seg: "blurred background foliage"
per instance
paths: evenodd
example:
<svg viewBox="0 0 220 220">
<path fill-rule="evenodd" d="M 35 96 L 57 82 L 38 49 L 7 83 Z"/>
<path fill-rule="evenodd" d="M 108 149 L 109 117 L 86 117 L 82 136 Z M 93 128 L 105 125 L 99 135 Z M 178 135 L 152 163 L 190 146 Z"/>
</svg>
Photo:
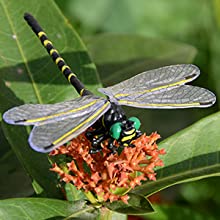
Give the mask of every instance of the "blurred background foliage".
<svg viewBox="0 0 220 220">
<path fill-rule="evenodd" d="M 91 2 L 87 0 L 82 1 L 78 0 L 73 1 L 69 0 L 65 1 L 55 0 L 69 21 L 84 39 L 87 44 L 90 54 L 97 66 L 103 85 L 106 86 L 113 84 L 145 70 L 176 63 L 194 63 L 200 67 L 202 74 L 193 84 L 206 87 L 216 92 L 218 97 L 220 93 L 220 78 L 218 72 L 218 43 L 219 32 L 218 21 L 218 9 L 220 4 L 218 1 L 198 0 L 178 2 L 174 0 L 170 0 L 166 1 L 162 0 L 155 1 L 143 0 L 131 1 L 133 0 L 95 0 Z M 163 130 L 163 137 L 170 135 L 180 129 L 217 110 L 219 103 L 217 103 L 214 108 L 202 110 L 195 109 L 191 110 L 165 111 L 156 110 L 152 111 L 148 111 L 149 122 L 149 126 L 145 127 L 148 131 Z M 167 124 L 172 125 L 167 130 Z M 159 125 L 155 122 L 159 119 Z M 142 111 L 140 115 L 144 114 Z"/>
<path fill-rule="evenodd" d="M 192 84 L 208 88 L 216 93 L 218 101 L 220 94 L 220 63 L 219 59 L 220 51 L 220 0 L 186 0 L 182 1 L 170 0 L 159 0 L 155 1 L 147 0 L 82 0 L 65 0 L 67 1 L 56 0 L 56 2 L 69 21 L 84 39 L 94 62 L 96 63 L 101 80 L 104 86 L 113 84 L 129 77 L 139 72 L 161 66 L 178 63 L 195 63 L 201 70 L 201 76 Z M 147 219 L 218 219 L 220 212 L 218 208 L 220 204 L 220 198 L 218 191 L 220 180 L 216 177 L 172 187 L 154 196 L 150 199 L 161 205 L 157 207 L 157 214 L 150 215 Z M 131 114 L 136 114 L 146 122 L 143 126 L 147 133 L 157 130 L 164 138 L 189 125 L 203 117 L 219 109 L 220 103 L 217 102 L 214 107 L 207 109 L 163 110 L 147 110 L 125 109 Z"/>
<path fill-rule="evenodd" d="M 186 0 L 182 1 L 170 0 L 159 0 L 155 1 L 149 0 L 64 0 L 55 1 L 69 21 L 84 40 L 92 58 L 97 67 L 103 86 L 108 86 L 130 77 L 142 71 L 176 63 L 194 63 L 201 69 L 201 76 L 192 84 L 208 88 L 214 92 L 219 100 L 220 94 L 220 0 Z M 146 219 L 218 219 L 219 213 L 220 198 L 218 194 L 219 178 L 215 177 L 191 183 L 183 184 L 169 188 L 151 197 L 151 201 L 157 204 L 156 209 L 158 213 L 146 216 Z M 219 110 L 220 103 L 218 100 L 214 107 L 207 109 L 161 110 L 146 110 L 126 108 L 128 114 L 138 116 L 143 123 L 142 130 L 148 133 L 158 131 L 163 139 L 186 127 L 204 117 Z M 29 196 L 33 193 L 31 183 L 11 151 L 0 159 L 2 176 L 0 184 L 0 198 Z M 8 146 L 7 142 L 0 130 L 0 139 L 3 146 Z M 5 191 L 4 186 L 10 186 L 11 192 Z M 1 148 L 1 153 L 6 150 Z M 14 182 L 16 178 L 16 187 Z"/>
</svg>

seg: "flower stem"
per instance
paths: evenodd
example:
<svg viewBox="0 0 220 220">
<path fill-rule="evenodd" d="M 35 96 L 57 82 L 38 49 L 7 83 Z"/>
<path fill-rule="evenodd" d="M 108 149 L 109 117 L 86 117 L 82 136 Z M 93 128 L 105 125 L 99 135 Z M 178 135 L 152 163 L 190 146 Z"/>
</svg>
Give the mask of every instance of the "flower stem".
<svg viewBox="0 0 220 220">
<path fill-rule="evenodd" d="M 99 202 L 97 200 L 91 192 L 90 191 L 88 192 L 84 192 L 85 195 L 92 204 L 96 204 Z"/>
</svg>

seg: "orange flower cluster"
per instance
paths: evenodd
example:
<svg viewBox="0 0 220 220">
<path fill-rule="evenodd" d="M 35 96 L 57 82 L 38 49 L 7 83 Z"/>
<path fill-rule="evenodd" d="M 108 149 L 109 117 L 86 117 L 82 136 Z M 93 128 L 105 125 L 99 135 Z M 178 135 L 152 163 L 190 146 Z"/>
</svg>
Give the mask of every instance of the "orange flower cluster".
<svg viewBox="0 0 220 220">
<path fill-rule="evenodd" d="M 159 155 L 165 154 L 165 150 L 161 149 L 159 150 L 156 144 L 156 140 L 160 138 L 159 134 L 153 132 L 150 136 L 142 135 L 131 143 L 136 147 L 125 147 L 120 154 L 118 153 L 114 154 L 110 154 L 110 151 L 107 147 L 107 142 L 103 144 L 103 151 L 92 155 L 89 152 L 91 145 L 90 141 L 85 137 L 85 132 L 76 138 L 72 140 L 68 146 L 62 146 L 50 153 L 50 156 L 64 154 L 72 158 L 71 162 L 67 164 L 67 171 L 59 166 L 55 163 L 51 170 L 57 173 L 62 181 L 67 183 L 72 182 L 78 189 L 82 189 L 87 192 L 89 191 L 96 195 L 104 201 L 108 200 L 111 202 L 117 200 L 121 200 L 127 204 L 129 197 L 125 193 L 137 185 L 141 185 L 141 181 L 149 179 L 150 180 L 156 180 L 154 169 L 157 166 L 163 166 L 163 162 L 159 157 Z M 118 193 L 117 189 L 122 189 L 123 193 Z"/>
</svg>

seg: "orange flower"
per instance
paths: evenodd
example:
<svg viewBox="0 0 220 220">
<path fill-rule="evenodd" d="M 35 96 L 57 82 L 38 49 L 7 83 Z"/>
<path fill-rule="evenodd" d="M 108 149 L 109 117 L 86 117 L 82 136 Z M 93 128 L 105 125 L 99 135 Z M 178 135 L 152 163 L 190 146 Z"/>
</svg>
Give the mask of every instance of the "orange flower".
<svg viewBox="0 0 220 220">
<path fill-rule="evenodd" d="M 107 147 L 107 142 L 102 143 L 103 151 L 92 155 L 88 152 L 92 145 L 86 137 L 84 133 L 72 140 L 68 146 L 63 146 L 51 152 L 49 156 L 61 155 L 65 155 L 71 158 L 71 162 L 66 163 L 67 170 L 63 169 L 55 163 L 53 165 L 52 171 L 56 172 L 59 176 L 61 181 L 68 183 L 70 182 L 74 184 L 78 189 L 82 189 L 86 192 L 90 191 L 95 194 L 104 201 L 108 200 L 111 202 L 117 200 L 121 200 L 127 204 L 129 197 L 126 192 L 138 185 L 141 185 L 142 181 L 151 180 L 156 180 L 156 174 L 153 169 L 157 166 L 163 166 L 163 162 L 158 156 L 166 153 L 164 149 L 158 149 L 156 142 L 160 137 L 160 135 L 156 133 L 152 133 L 150 136 L 142 135 L 131 143 L 136 147 L 125 147 L 121 153 L 110 154 L 110 151 Z"/>
</svg>

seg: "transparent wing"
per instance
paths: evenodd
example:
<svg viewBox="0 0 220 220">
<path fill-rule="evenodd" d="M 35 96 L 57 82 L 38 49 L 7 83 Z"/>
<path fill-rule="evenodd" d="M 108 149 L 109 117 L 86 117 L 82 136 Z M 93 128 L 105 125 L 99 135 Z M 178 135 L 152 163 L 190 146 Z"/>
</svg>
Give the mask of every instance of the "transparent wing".
<svg viewBox="0 0 220 220">
<path fill-rule="evenodd" d="M 35 126 L 34 126 L 29 137 L 29 143 L 32 148 L 37 151 L 46 153 L 62 145 L 77 136 L 84 131 L 93 124 L 110 108 L 111 104 L 106 99 L 102 105 L 94 105 L 87 114 L 82 115 L 78 117 L 72 118 L 67 118 L 64 120 L 55 121 L 51 123 Z"/>
<path fill-rule="evenodd" d="M 183 86 L 174 87 L 158 90 L 148 93 L 132 94 L 131 96 L 127 96 L 119 99 L 118 102 L 120 105 L 124 105 L 136 107 L 141 108 L 167 108 L 165 109 L 174 108 L 181 108 L 202 107 L 206 107 L 210 106 L 214 104 L 216 100 L 216 98 L 214 94 L 208 90 L 203 88 L 187 85 L 181 85 Z"/>
<path fill-rule="evenodd" d="M 115 98 L 118 99 L 128 96 L 135 93 L 147 93 L 170 87 L 174 87 L 177 86 L 182 85 L 193 80 L 199 76 L 200 72 L 199 68 L 194 65 L 190 64 L 181 64 L 177 65 L 173 65 L 160 68 L 144 72 L 137 75 L 129 79 L 110 87 L 104 88 L 100 88 L 99 91 L 107 95 L 112 101 L 116 101 Z"/>
<path fill-rule="evenodd" d="M 92 110 L 94 106 L 102 106 L 106 101 L 106 99 L 99 97 L 89 95 L 87 96 L 80 97 L 73 100 L 63 102 L 54 104 L 27 104 L 16 107 L 13 108 L 4 113 L 3 118 L 6 122 L 10 124 L 31 125 L 36 125 L 54 122 L 55 121 L 63 120 L 67 118 L 73 118 L 78 117 L 82 115 L 85 115 Z"/>
</svg>

